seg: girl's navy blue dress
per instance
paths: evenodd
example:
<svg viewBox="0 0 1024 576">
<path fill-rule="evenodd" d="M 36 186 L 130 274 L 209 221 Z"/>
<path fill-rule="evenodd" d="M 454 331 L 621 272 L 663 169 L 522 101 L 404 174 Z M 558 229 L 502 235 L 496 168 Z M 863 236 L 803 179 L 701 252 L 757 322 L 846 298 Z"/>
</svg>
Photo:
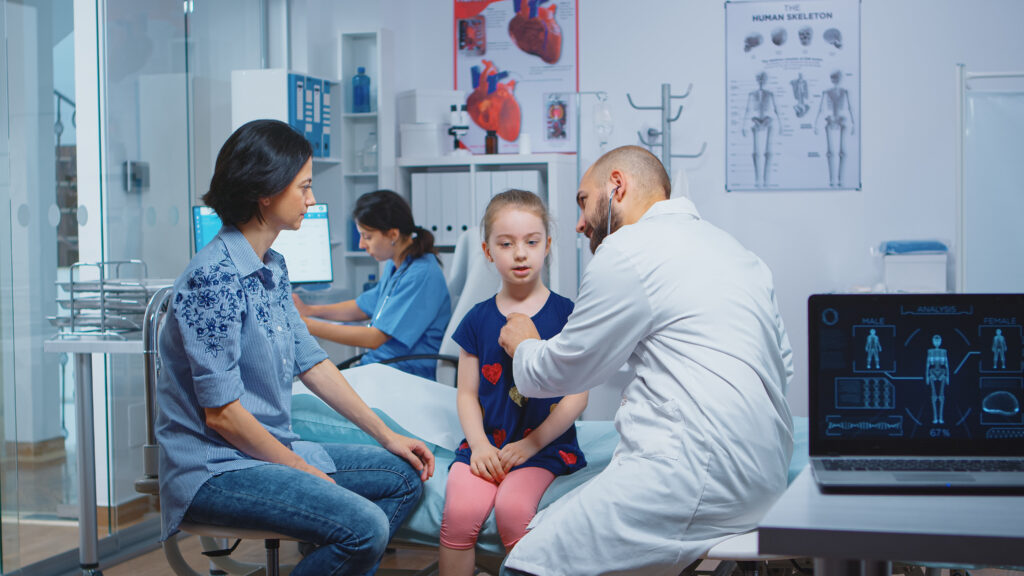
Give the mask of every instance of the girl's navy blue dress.
<svg viewBox="0 0 1024 576">
<path fill-rule="evenodd" d="M 511 359 L 498 343 L 499 332 L 507 321 L 496 305 L 495 296 L 472 307 L 451 337 L 467 352 L 478 357 L 480 368 L 479 399 L 483 413 L 484 430 L 494 446 L 500 448 L 506 444 L 524 438 L 545 420 L 562 397 L 541 399 L 521 397 L 515 386 Z M 513 469 L 524 467 L 541 467 L 557 475 L 568 474 L 585 467 L 586 461 L 577 441 L 575 424 L 524 463 Z M 549 339 L 561 331 L 574 307 L 572 300 L 551 292 L 543 307 L 532 319 L 542 339 Z M 456 461 L 470 463 L 471 450 L 464 438 L 456 452 Z"/>
</svg>

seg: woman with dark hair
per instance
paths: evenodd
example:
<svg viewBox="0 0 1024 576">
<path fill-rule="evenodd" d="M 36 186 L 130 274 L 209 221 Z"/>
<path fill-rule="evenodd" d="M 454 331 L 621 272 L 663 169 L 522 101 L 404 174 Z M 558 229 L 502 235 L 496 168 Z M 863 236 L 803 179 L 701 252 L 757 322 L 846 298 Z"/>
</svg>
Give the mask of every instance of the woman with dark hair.
<svg viewBox="0 0 1024 576">
<path fill-rule="evenodd" d="M 307 305 L 295 294 L 293 299 L 311 334 L 339 343 L 368 349 L 360 363 L 367 364 L 406 355 L 437 354 L 451 314 L 451 305 L 446 283 L 434 245 L 433 235 L 423 228 L 415 225 L 409 205 L 401 196 L 390 190 L 379 190 L 362 195 L 357 201 L 353 214 L 360 237 L 360 246 L 379 262 L 386 262 L 382 277 L 375 288 L 368 290 L 355 299 L 326 305 Z M 400 370 L 434 380 L 436 363 L 432 360 L 408 360 L 393 364 Z M 344 325 L 320 321 L 310 317 L 317 317 L 338 322 L 370 322 L 367 326 Z"/>
<path fill-rule="evenodd" d="M 157 392 L 160 409 L 156 429 L 160 452 L 160 492 L 164 539 L 177 532 L 182 522 L 272 531 L 316 546 L 293 570 L 293 576 L 372 573 L 392 536 L 416 504 L 422 492 L 422 483 L 433 474 L 434 458 L 423 442 L 394 433 L 359 397 L 309 333 L 293 305 L 284 257 L 270 248 L 280 231 L 299 229 L 308 206 L 313 205 L 311 147 L 303 137 L 281 121 L 259 120 L 242 125 L 220 149 L 206 201 L 224 222 L 220 233 L 196 255 L 174 285 L 171 306 L 158 342 L 162 365 Z M 326 444 L 303 441 L 291 430 L 291 388 L 296 376 L 316 395 L 379 442 L 381 446 Z"/>
</svg>

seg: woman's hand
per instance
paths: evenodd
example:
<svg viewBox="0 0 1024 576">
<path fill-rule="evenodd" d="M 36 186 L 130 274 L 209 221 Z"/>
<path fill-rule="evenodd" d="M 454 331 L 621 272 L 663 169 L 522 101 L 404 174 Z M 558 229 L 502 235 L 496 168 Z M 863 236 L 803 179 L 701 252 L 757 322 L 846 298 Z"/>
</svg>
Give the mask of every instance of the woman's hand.
<svg viewBox="0 0 1024 576">
<path fill-rule="evenodd" d="M 516 466 L 524 463 L 536 454 L 540 448 L 528 436 L 518 441 L 509 443 L 502 447 L 499 451 L 500 462 L 504 472 L 507 472 Z"/>
<path fill-rule="evenodd" d="M 296 294 L 292 292 L 292 298 L 295 306 L 300 315 L 304 318 L 310 315 L 310 307 L 304 303 L 302 299 Z"/>
<path fill-rule="evenodd" d="M 470 462 L 470 467 L 473 474 L 496 483 L 500 483 L 504 478 L 505 474 L 505 470 L 502 466 L 499 449 L 489 443 L 479 447 L 472 447 Z"/>
<path fill-rule="evenodd" d="M 384 447 L 394 454 L 408 461 L 419 474 L 422 481 L 426 481 L 433 475 L 435 463 L 433 455 L 422 441 L 397 434 L 392 434 L 390 438 L 385 442 Z"/>
<path fill-rule="evenodd" d="M 310 465 L 300 458 L 299 457 L 299 462 L 292 466 L 294 468 L 301 471 L 306 472 L 312 475 L 332 483 L 335 483 L 333 479 L 329 477 L 326 473 Z"/>
</svg>

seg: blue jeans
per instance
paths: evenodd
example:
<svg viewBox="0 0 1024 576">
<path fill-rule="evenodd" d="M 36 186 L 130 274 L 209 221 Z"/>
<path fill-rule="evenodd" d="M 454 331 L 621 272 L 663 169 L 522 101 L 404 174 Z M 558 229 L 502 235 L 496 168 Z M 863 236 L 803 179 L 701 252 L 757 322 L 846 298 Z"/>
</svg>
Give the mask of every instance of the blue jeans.
<svg viewBox="0 0 1024 576">
<path fill-rule="evenodd" d="M 373 573 L 390 539 L 419 501 L 422 491 L 422 481 L 408 462 L 375 445 L 323 444 L 339 470 L 330 475 L 337 485 L 332 485 L 312 475 L 283 465 L 269 464 L 224 473 L 212 478 L 201 486 L 185 515 L 185 520 L 200 524 L 267 530 L 314 544 L 318 547 L 300 562 L 292 572 L 293 576 L 356 575 Z"/>
</svg>

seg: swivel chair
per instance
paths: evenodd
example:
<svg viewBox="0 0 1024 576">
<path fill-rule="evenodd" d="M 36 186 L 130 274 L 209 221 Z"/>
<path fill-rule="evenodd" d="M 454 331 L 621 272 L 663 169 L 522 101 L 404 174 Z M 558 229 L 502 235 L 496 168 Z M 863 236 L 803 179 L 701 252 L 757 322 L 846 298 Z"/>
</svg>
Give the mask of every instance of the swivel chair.
<svg viewBox="0 0 1024 576">
<path fill-rule="evenodd" d="M 186 523 L 182 523 L 180 531 L 199 536 L 206 556 L 218 568 L 228 574 L 236 574 L 276 576 L 289 573 L 294 566 L 279 566 L 279 541 L 295 539 L 271 532 Z M 143 494 L 159 496 L 159 479 L 158 475 L 159 449 L 155 439 L 156 393 L 156 383 L 160 368 L 158 347 L 159 335 L 165 316 L 169 309 L 170 286 L 156 292 L 148 303 L 143 322 L 143 337 L 145 376 L 145 397 L 147 432 L 147 443 L 143 446 L 144 476 L 135 482 L 136 491 Z M 233 560 L 230 556 L 242 539 L 263 539 L 266 552 L 266 564 L 262 566 Z M 171 568 L 179 576 L 202 576 L 191 568 L 181 555 L 176 535 L 163 542 L 163 550 Z M 225 549 L 217 539 L 236 539 L 235 545 Z"/>
</svg>

